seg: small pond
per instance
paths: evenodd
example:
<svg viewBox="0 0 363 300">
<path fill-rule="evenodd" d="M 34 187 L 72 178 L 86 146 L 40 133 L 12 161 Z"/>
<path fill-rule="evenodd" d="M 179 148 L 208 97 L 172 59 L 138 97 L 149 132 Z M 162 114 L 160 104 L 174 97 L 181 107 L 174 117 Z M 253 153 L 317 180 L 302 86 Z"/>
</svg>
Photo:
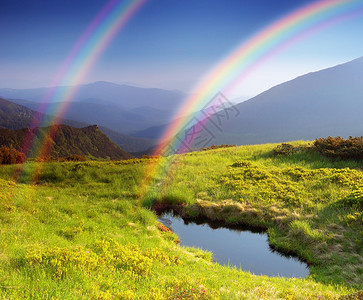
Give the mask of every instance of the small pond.
<svg viewBox="0 0 363 300">
<path fill-rule="evenodd" d="M 249 271 L 257 275 L 304 278 L 309 274 L 307 265 L 294 257 L 283 255 L 276 251 L 272 250 L 268 243 L 268 237 L 266 233 L 247 230 L 240 228 L 234 228 L 218 227 L 217 229 L 214 223 L 212 228 L 208 223 L 199 224 L 189 221 L 185 221 L 180 217 L 171 212 L 165 212 L 160 216 L 159 221 L 171 229 L 178 235 L 181 245 L 186 246 L 199 248 L 213 252 L 213 260 L 222 265 L 236 266 L 244 271 Z"/>
</svg>

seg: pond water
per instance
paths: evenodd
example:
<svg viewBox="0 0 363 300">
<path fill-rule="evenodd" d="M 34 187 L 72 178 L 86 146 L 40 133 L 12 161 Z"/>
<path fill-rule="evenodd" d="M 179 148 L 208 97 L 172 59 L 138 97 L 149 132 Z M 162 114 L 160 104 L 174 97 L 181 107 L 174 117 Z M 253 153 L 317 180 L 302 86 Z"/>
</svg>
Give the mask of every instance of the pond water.
<svg viewBox="0 0 363 300">
<path fill-rule="evenodd" d="M 166 212 L 161 215 L 159 221 L 171 229 L 178 235 L 181 245 L 199 248 L 213 252 L 213 261 L 223 265 L 235 266 L 245 271 L 249 271 L 257 275 L 262 275 L 286 277 L 305 278 L 309 273 L 307 265 L 294 257 L 284 255 L 271 249 L 268 243 L 268 237 L 266 233 L 260 232 L 254 232 L 239 228 L 233 228 L 219 227 L 217 229 L 214 223 L 213 228 L 208 223 L 200 224 L 184 220 L 171 212 Z"/>
</svg>

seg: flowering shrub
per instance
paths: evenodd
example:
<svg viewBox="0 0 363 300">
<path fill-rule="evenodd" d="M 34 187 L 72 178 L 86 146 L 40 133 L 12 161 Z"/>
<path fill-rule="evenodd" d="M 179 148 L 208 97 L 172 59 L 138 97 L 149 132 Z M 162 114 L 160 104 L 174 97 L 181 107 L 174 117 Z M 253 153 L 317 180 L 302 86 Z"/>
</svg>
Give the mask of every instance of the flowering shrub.
<svg viewBox="0 0 363 300">
<path fill-rule="evenodd" d="M 336 137 L 334 138 L 329 136 L 328 138 L 319 138 L 314 141 L 314 149 L 320 153 L 326 156 L 334 158 L 349 159 L 363 159 L 363 137 L 349 137 L 349 139 L 344 139 L 340 137 Z"/>
<path fill-rule="evenodd" d="M 363 222 L 363 217 L 361 213 L 359 212 L 354 212 L 356 213 L 346 215 L 345 218 L 345 223 L 349 225 L 358 224 L 360 224 L 360 226 Z"/>
<path fill-rule="evenodd" d="M 338 300 L 358 300 L 363 298 L 363 290 L 361 290 L 353 294 L 348 295 L 340 296 Z"/>
<path fill-rule="evenodd" d="M 164 287 L 164 296 L 159 299 L 190 299 L 188 300 L 195 299 L 220 299 L 218 290 L 210 289 L 206 290 L 203 280 L 196 280 L 191 278 L 187 275 L 181 275 L 177 278 L 167 279 L 162 281 L 161 283 Z"/>
<path fill-rule="evenodd" d="M 138 280 L 142 277 L 151 275 L 154 263 L 160 262 L 165 265 L 178 264 L 179 258 L 169 255 L 157 248 L 149 248 L 145 250 L 140 249 L 139 246 L 132 244 L 122 245 L 116 241 L 110 240 L 111 241 L 101 240 L 94 247 L 94 249 L 84 249 L 83 247 L 71 248 L 62 248 L 56 247 L 45 249 L 35 248 L 29 248 L 26 253 L 25 260 L 29 266 L 43 266 L 52 272 L 53 277 L 57 279 L 63 279 L 69 272 L 76 271 L 89 272 L 96 269 L 116 271 L 121 272 L 126 274 L 134 280 Z"/>
<path fill-rule="evenodd" d="M 232 167 L 249 167 L 253 164 L 249 161 L 245 160 L 239 160 L 237 161 L 230 166 Z"/>
<path fill-rule="evenodd" d="M 346 206 L 353 206 L 358 208 L 363 209 L 363 186 L 359 187 L 357 187 L 353 192 L 346 197 L 342 199 L 343 204 Z"/>
</svg>

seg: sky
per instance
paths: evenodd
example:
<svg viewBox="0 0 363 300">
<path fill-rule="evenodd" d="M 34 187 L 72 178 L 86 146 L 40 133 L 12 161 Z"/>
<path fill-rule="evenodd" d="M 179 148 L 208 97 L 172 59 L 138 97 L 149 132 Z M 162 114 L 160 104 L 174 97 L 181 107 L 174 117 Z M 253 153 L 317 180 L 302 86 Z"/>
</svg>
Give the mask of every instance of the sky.
<svg viewBox="0 0 363 300">
<path fill-rule="evenodd" d="M 148 0 L 115 36 L 82 79 L 82 84 L 97 81 L 108 81 L 116 83 L 124 83 L 144 87 L 153 87 L 191 92 L 210 70 L 231 53 L 234 49 L 271 24 L 295 10 L 314 1 L 296 0 Z M 93 19 L 108 1 L 97 0 L 0 0 L 0 88 L 26 88 L 50 86 L 57 72 L 73 46 Z M 363 56 L 363 13 L 333 25 L 309 36 L 277 54 L 260 66 L 239 84 L 231 96 L 242 99 L 253 96 L 275 85 L 307 73 L 336 65 Z M 71 80 L 61 83 L 73 85 Z"/>
</svg>

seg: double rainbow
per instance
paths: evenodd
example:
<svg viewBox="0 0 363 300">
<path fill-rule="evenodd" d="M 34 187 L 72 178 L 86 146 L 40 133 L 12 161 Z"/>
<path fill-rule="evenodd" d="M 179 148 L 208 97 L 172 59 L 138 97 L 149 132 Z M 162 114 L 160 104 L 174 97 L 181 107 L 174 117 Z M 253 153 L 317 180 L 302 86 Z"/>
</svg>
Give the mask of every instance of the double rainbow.
<svg viewBox="0 0 363 300">
<path fill-rule="evenodd" d="M 176 138 L 179 132 L 184 129 L 193 116 L 193 112 L 201 110 L 205 104 L 219 91 L 226 93 L 241 83 L 242 79 L 269 58 L 291 44 L 320 29 L 335 23 L 362 13 L 363 7 L 363 0 L 320 0 L 303 7 L 282 18 L 243 43 L 215 67 L 197 87 L 194 94 L 189 98 L 175 116 L 174 122 L 166 129 L 153 155 L 164 155 L 168 148 L 179 149 L 183 142 Z M 71 50 L 55 77 L 50 88 L 42 100 L 40 109 L 50 115 L 54 115 L 53 124 L 58 124 L 61 120 L 77 90 L 77 84 L 80 84 L 99 57 L 115 36 L 141 7 L 148 0 L 110 0 L 93 20 Z M 53 126 L 44 141 L 39 144 L 34 152 L 41 156 L 46 155 L 50 145 L 49 140 L 56 132 L 58 126 Z M 159 169 L 161 163 L 151 163 L 147 169 L 143 186 L 148 183 L 153 174 Z M 33 144 L 30 135 L 25 141 L 23 149 L 26 153 Z M 31 127 L 45 126 L 49 124 L 41 123 L 41 119 L 35 119 Z M 72 86 L 58 90 L 56 87 L 71 82 Z M 47 109 L 50 103 L 59 103 L 52 109 Z"/>
<path fill-rule="evenodd" d="M 186 142 L 176 137 L 180 136 L 180 132 L 186 128 L 190 122 L 191 118 L 195 118 L 194 112 L 199 111 L 220 91 L 227 93 L 231 91 L 236 85 L 241 83 L 243 78 L 268 59 L 285 48 L 303 38 L 315 32 L 331 25 L 362 14 L 363 10 L 363 0 L 323 0 L 314 2 L 295 11 L 280 19 L 240 45 L 216 66 L 197 87 L 194 94 L 184 102 L 185 103 L 177 113 L 171 125 L 167 128 L 159 142 L 158 146 L 154 152 L 154 156 L 161 156 L 166 154 L 169 149 L 182 149 Z M 150 164 L 146 172 L 145 178 L 140 190 L 145 191 L 145 187 L 149 184 L 151 179 L 159 172 L 159 177 L 161 170 L 165 175 L 165 167 L 159 162 L 155 162 Z M 187 142 L 190 145 L 192 141 Z M 170 164 L 169 160 L 166 164 Z"/>
</svg>

